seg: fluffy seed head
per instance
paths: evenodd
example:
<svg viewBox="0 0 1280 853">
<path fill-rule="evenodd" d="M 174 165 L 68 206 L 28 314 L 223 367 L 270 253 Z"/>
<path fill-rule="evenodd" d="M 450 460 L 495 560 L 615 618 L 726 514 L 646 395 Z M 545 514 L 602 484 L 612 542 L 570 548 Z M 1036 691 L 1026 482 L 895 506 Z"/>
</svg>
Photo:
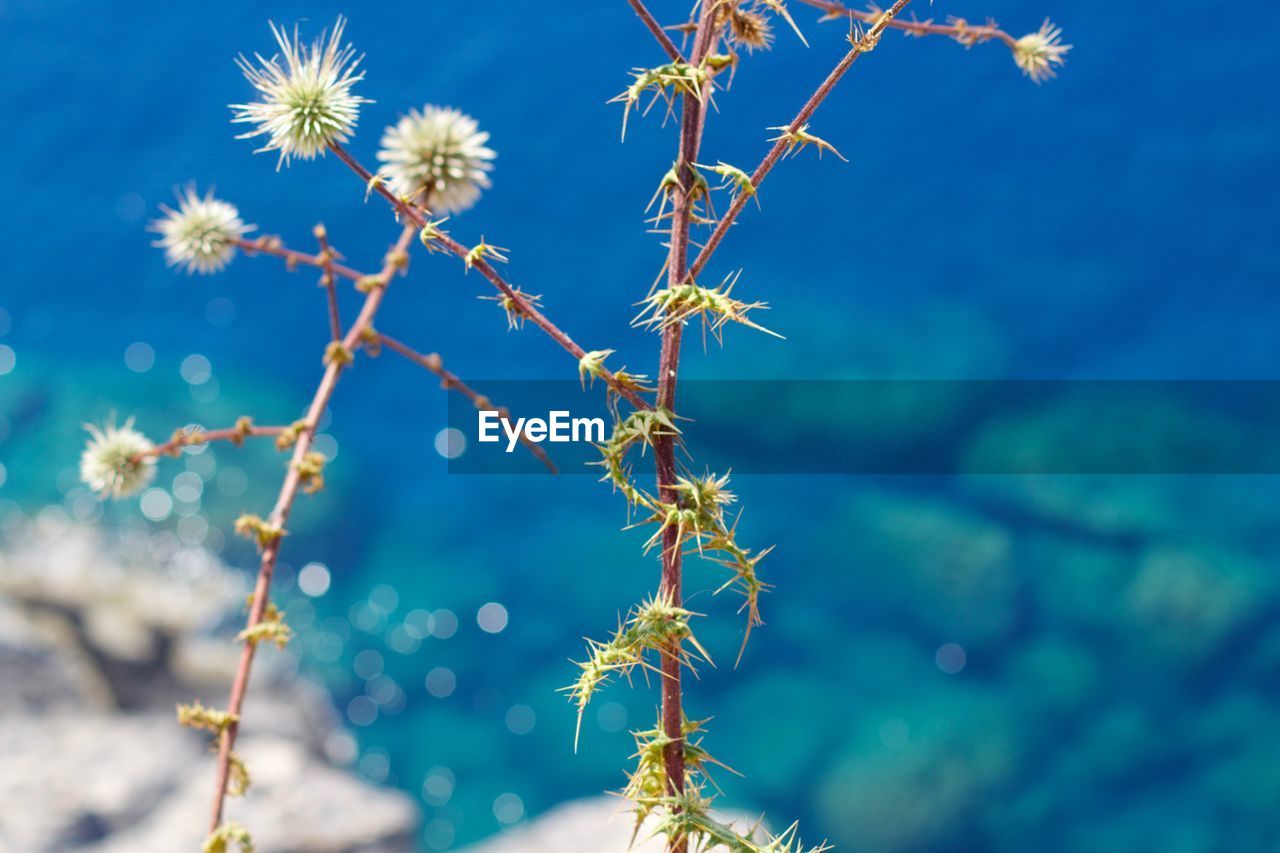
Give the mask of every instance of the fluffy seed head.
<svg viewBox="0 0 1280 853">
<path fill-rule="evenodd" d="M 426 104 L 421 111 L 412 110 L 398 122 L 385 130 L 377 157 L 383 164 L 380 172 L 387 177 L 396 193 L 425 203 L 432 211 L 443 214 L 460 212 L 473 206 L 483 190 L 491 185 L 489 176 L 496 153 L 485 145 L 491 135 L 478 130 L 476 120 L 456 109 Z"/>
<path fill-rule="evenodd" d="M 133 420 L 129 419 L 120 427 L 108 422 L 101 427 L 86 424 L 90 439 L 81 457 L 80 472 L 81 478 L 91 489 L 106 497 L 124 497 L 138 492 L 150 482 L 155 473 L 155 459 L 148 454 L 154 446 L 145 436 L 132 428 Z"/>
<path fill-rule="evenodd" d="M 253 103 L 231 105 L 236 112 L 233 122 L 255 124 L 255 129 L 237 137 L 246 139 L 266 134 L 268 141 L 259 151 L 280 151 L 280 164 L 287 165 L 293 156 L 309 160 L 324 152 L 330 143 L 345 143 L 355 128 L 360 104 L 370 101 L 352 94 L 352 87 L 364 77 L 363 71 L 356 71 L 361 58 L 355 56 L 354 47 L 340 43 L 346 20 L 340 16 L 327 40 L 325 33 L 309 45 L 301 44 L 296 27 L 291 40 L 283 29 L 271 22 L 270 27 L 282 53 L 267 60 L 255 53 L 253 63 L 241 55 L 236 63 L 261 97 Z"/>
<path fill-rule="evenodd" d="M 1062 30 L 1046 19 L 1038 31 L 1024 36 L 1015 42 L 1012 49 L 1014 61 L 1034 82 L 1040 83 L 1049 78 L 1056 76 L 1055 65 L 1062 65 L 1066 54 L 1073 45 L 1062 44 Z"/>
<path fill-rule="evenodd" d="M 235 254 L 235 242 L 254 227 L 243 223 L 235 206 L 213 197 L 211 190 L 201 197 L 192 183 L 177 193 L 177 210 L 161 204 L 162 217 L 153 221 L 149 229 L 161 236 L 153 245 L 164 249 L 167 261 L 172 266 L 179 266 L 189 273 L 210 274 L 222 270 Z"/>
</svg>

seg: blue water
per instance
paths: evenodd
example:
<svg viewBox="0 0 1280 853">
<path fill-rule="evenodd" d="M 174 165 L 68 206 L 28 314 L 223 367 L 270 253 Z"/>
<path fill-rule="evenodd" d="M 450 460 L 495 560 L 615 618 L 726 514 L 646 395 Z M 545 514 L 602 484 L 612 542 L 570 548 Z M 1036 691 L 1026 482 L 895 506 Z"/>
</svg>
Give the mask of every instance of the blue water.
<svg viewBox="0 0 1280 853">
<path fill-rule="evenodd" d="M 715 718 L 707 745 L 744 777 L 719 776 L 729 804 L 857 850 L 1275 850 L 1278 685 L 1275 482 L 1255 479 L 996 482 L 766 479 L 739 482 L 750 541 L 777 544 L 762 628 L 737 671 L 730 666 L 741 626 L 713 568 L 690 568 L 705 640 L 722 665 L 689 687 L 690 713 Z M 453 230 L 510 248 L 510 274 L 587 348 L 617 348 L 616 363 L 653 373 L 656 341 L 627 323 L 663 258 L 658 239 L 644 231 L 643 207 L 672 158 L 672 130 L 650 115 L 619 144 L 620 108 L 604 103 L 659 56 L 624 3 L 207 4 L 0 2 L 2 133 L 0 339 L 17 363 L 0 381 L 0 497 L 30 510 L 67 497 L 83 421 L 131 411 L 155 437 L 186 421 L 289 420 L 311 396 L 326 335 L 323 302 L 310 274 L 288 275 L 271 260 L 239 258 L 223 276 L 189 279 L 166 269 L 143 227 L 176 186 L 194 179 L 237 204 L 246 219 L 302 248 L 320 219 L 354 266 L 373 268 L 396 231 L 385 210 L 332 158 L 283 169 L 235 137 L 226 104 L 249 97 L 232 57 L 269 48 L 268 18 L 317 30 L 345 11 L 369 73 L 355 155 L 371 163 L 381 127 L 426 101 L 459 106 L 477 117 L 500 153 L 492 191 Z M 938 2 L 919 14 L 990 16 L 1023 33 L 1049 14 L 1076 45 L 1060 78 L 1038 87 L 1021 78 L 1004 48 L 889 36 L 851 74 L 813 123 L 851 162 L 802 155 L 778 170 L 718 255 L 710 275 L 742 269 L 741 293 L 770 302 L 769 323 L 787 342 L 730 329 L 726 348 L 688 349 L 688 376 L 1275 378 L 1280 355 L 1279 56 L 1265 40 L 1280 24 L 1274 4 L 1243 3 L 1224 18 L 1201 4 Z M 329 682 L 340 708 L 393 682 L 403 694 L 357 730 L 365 776 L 419 794 L 430 774 L 452 773 L 452 794 L 424 799 L 424 846 L 438 850 L 498 832 L 495 798 L 515 793 L 525 814 L 620 786 L 632 728 L 650 723 L 654 691 L 615 685 L 572 754 L 572 710 L 560 695 L 584 635 L 602 636 L 656 581 L 620 503 L 588 478 L 450 478 L 431 444 L 444 419 L 443 393 L 421 371 L 387 357 L 356 366 L 333 402 L 333 488 L 302 505 L 286 555 L 292 569 L 318 559 L 332 572 L 332 588 L 311 600 L 285 580 L 280 594 L 298 618 L 304 666 Z M 565 377 L 575 366 L 534 329 L 508 333 L 483 281 L 445 258 L 420 256 L 391 293 L 378 327 L 425 350 L 438 350 L 464 378 Z M 703 158 L 749 167 L 842 52 L 843 28 L 796 8 L 811 49 L 780 32 L 777 49 L 747 61 L 710 123 Z M 206 490 L 204 511 L 218 523 L 247 508 L 265 512 L 279 470 L 266 452 L 247 463 L 220 449 L 217 462 L 252 472 L 244 498 Z M 386 643 L 412 610 L 456 613 L 458 632 L 400 654 Z M 178 367 L 193 352 L 209 358 L 218 384 L 190 390 Z M 155 348 L 155 367 L 140 375 L 125 368 L 124 349 L 140 340 Z M 499 634 L 479 630 L 476 610 L 501 601 L 510 621 Z M 449 697 L 428 694 L 425 673 L 444 666 L 457 681 Z M 653 2 L 656 13 L 674 22 L 689 3 Z M 951 670 L 946 643 L 966 649 L 965 667 Z M 253 556 L 228 544 L 227 558 L 248 569 Z M 115 522 L 139 517 L 136 504 L 107 512 Z"/>
</svg>

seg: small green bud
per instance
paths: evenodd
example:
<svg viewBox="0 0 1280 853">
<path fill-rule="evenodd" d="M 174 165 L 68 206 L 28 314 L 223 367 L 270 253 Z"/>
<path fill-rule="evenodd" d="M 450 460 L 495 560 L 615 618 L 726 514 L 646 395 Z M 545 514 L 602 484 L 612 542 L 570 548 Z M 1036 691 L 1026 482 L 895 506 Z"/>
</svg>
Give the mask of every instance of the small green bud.
<svg viewBox="0 0 1280 853">
<path fill-rule="evenodd" d="M 293 446 L 301 435 L 307 428 L 307 422 L 301 419 L 294 422 L 290 425 L 277 437 L 276 442 L 277 449 L 282 451 L 288 449 Z"/>
<path fill-rule="evenodd" d="M 509 261 L 505 253 L 510 250 L 488 244 L 482 238 L 481 242 L 467 252 L 464 258 L 465 267 L 468 272 L 473 266 L 482 261 L 491 261 L 505 263 Z"/>
<path fill-rule="evenodd" d="M 255 646 L 262 641 L 274 642 L 279 649 L 284 649 L 293 635 L 292 630 L 284 620 L 285 615 L 284 611 L 279 610 L 273 602 L 268 602 L 261 619 L 254 625 L 243 630 L 236 636 L 239 642 L 249 643 Z"/>
<path fill-rule="evenodd" d="M 809 145 L 813 145 L 819 153 L 819 159 L 824 150 L 832 152 L 835 156 L 845 162 L 849 162 L 833 145 L 821 138 L 809 132 L 809 124 L 802 124 L 793 131 L 789 125 L 771 127 L 767 129 L 780 131 L 780 135 L 769 140 L 773 142 L 784 141 L 787 147 L 784 156 L 792 156 L 800 150 Z"/>
<path fill-rule="evenodd" d="M 231 752 L 228 756 L 228 786 L 227 793 L 231 796 L 244 796 L 251 784 L 251 778 L 247 767 L 238 754 Z"/>
<path fill-rule="evenodd" d="M 241 853 L 255 853 L 255 848 L 250 834 L 246 828 L 234 823 L 225 823 L 207 837 L 202 848 L 202 853 L 230 853 L 231 845 L 236 845 Z"/>
<path fill-rule="evenodd" d="M 238 717 L 230 712 L 206 708 L 198 700 L 189 705 L 179 704 L 176 709 L 179 724 L 185 727 L 206 730 L 218 736 L 222 735 L 227 729 L 238 721 Z"/>
<path fill-rule="evenodd" d="M 256 514 L 243 514 L 234 521 L 234 530 L 236 534 L 248 538 L 254 539 L 260 549 L 265 549 L 276 543 L 286 533 L 280 526 L 269 523 Z"/>
<path fill-rule="evenodd" d="M 353 361 L 354 356 L 352 352 L 342 341 L 334 340 L 327 345 L 323 359 L 323 363 L 327 366 L 336 365 L 334 364 L 343 366 L 348 365 Z"/>
<path fill-rule="evenodd" d="M 303 491 L 308 494 L 313 494 L 324 488 L 323 470 L 328 460 L 322 453 L 312 451 L 305 454 L 296 466 Z"/>
<path fill-rule="evenodd" d="M 585 387 L 588 375 L 593 380 L 602 376 L 604 362 L 607 357 L 615 352 L 611 349 L 586 352 L 579 360 L 578 368 L 581 381 Z"/>
<path fill-rule="evenodd" d="M 447 234 L 439 227 L 447 220 L 442 219 L 434 221 L 429 221 L 424 225 L 419 234 L 419 238 L 422 245 L 430 251 L 443 251 L 443 247 L 439 245 L 439 240 Z"/>
</svg>

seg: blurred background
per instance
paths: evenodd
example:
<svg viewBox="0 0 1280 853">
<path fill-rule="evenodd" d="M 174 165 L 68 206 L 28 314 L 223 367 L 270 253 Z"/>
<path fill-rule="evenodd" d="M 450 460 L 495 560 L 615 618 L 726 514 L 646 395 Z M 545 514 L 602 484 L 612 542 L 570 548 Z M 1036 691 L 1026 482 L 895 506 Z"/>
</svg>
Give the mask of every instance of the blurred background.
<svg viewBox="0 0 1280 853">
<path fill-rule="evenodd" d="M 32 803 L 1 818 L 15 850 L 170 849 L 163 779 L 191 780 L 199 824 L 210 782 L 195 738 L 171 725 L 171 708 L 198 680 L 217 703 L 227 683 L 214 663 L 241 619 L 235 593 L 256 558 L 227 528 L 241 511 L 269 511 L 283 468 L 269 447 L 217 447 L 163 462 L 153 489 L 126 503 L 101 505 L 77 481 L 84 422 L 129 415 L 155 440 L 184 424 L 289 423 L 311 397 L 328 333 L 315 275 L 241 256 L 220 276 L 187 278 L 168 269 L 144 227 L 183 182 L 211 185 L 263 231 L 309 251 L 316 221 L 357 268 L 374 267 L 396 232 L 388 213 L 332 158 L 282 169 L 236 136 L 226 105 L 249 96 L 233 56 L 272 49 L 268 19 L 316 32 L 344 12 L 368 73 L 355 155 L 371 164 L 382 127 L 424 102 L 456 106 L 475 116 L 499 153 L 491 191 L 451 229 L 510 249 L 510 276 L 587 348 L 617 348 L 611 363 L 653 374 L 656 339 L 627 325 L 663 259 L 642 211 L 672 159 L 674 130 L 653 113 L 619 142 L 621 107 L 605 102 L 661 55 L 625 3 L 243 3 L 210 5 L 3 0 L 0 103 L 8 117 L 0 210 L 0 525 L 4 532 L 2 657 L 31 664 L 8 688 L 1 788 Z M 774 588 L 740 667 L 731 667 L 743 629 L 718 567 L 690 562 L 686 584 L 705 643 L 721 665 L 687 687 L 690 716 L 713 717 L 706 746 L 743 776 L 719 773 L 725 806 L 855 851 L 1274 851 L 1280 835 L 1279 483 L 1272 477 L 749 477 L 738 480 L 744 541 L 778 547 L 761 569 Z M 1004 47 L 888 35 L 821 109 L 812 127 L 851 161 L 802 154 L 775 172 L 711 265 L 714 277 L 742 268 L 741 295 L 770 302 L 767 322 L 786 342 L 731 328 L 724 347 L 687 348 L 686 375 L 701 378 L 1271 378 L 1280 359 L 1279 114 L 1274 102 L 1280 55 L 1246 36 L 1280 27 L 1274 4 L 1234 6 L 1229 20 L 1185 0 L 1148 7 L 1088 1 L 939 0 L 918 15 L 992 17 L 1018 36 L 1050 16 L 1076 45 L 1060 77 L 1039 87 L 1023 78 Z M 267 669 L 300 671 L 324 690 L 249 701 L 245 727 L 290 731 L 300 706 L 326 719 L 287 773 L 232 808 L 320 789 L 319 765 L 351 768 L 331 788 L 337 804 L 368 796 L 370 821 L 396 827 L 385 849 L 453 850 L 524 826 L 558 805 L 620 788 L 635 730 L 653 721 L 653 687 L 614 685 L 590 707 L 575 755 L 573 710 L 562 694 L 586 635 L 602 637 L 658 580 L 620 501 L 592 478 L 450 476 L 435 444 L 446 417 L 444 394 L 422 370 L 389 355 L 357 361 L 323 423 L 330 487 L 297 506 L 275 593 L 299 636 Z M 473 379 L 567 378 L 575 365 L 535 328 L 509 333 L 484 281 L 444 257 L 415 253 L 409 278 L 395 282 L 378 326 Z M 776 48 L 746 61 L 709 123 L 703 157 L 749 168 L 843 52 L 845 27 L 792 2 L 810 48 L 780 30 Z M 40 768 L 83 736 L 36 725 L 63 693 L 118 714 L 159 708 L 144 738 L 175 738 L 173 749 L 97 751 L 65 772 L 150 780 L 126 797 L 99 791 L 79 806 L 53 769 L 44 782 L 64 798 L 35 797 L 15 755 Z M 22 638 L 33 611 L 61 616 L 98 682 L 39 690 L 71 671 Z M 190 630 L 204 636 L 182 670 L 155 649 Z M 1057 440 L 1088 439 L 1060 407 L 1046 407 L 1043 429 Z M 263 843 L 267 849 L 369 849 L 378 827 L 342 846 Z M 690 4 L 652 0 L 655 15 L 676 24 Z M 165 590 L 164 604 L 125 597 L 134 586 Z M 165 754 L 182 758 L 168 776 L 143 771 Z"/>
</svg>

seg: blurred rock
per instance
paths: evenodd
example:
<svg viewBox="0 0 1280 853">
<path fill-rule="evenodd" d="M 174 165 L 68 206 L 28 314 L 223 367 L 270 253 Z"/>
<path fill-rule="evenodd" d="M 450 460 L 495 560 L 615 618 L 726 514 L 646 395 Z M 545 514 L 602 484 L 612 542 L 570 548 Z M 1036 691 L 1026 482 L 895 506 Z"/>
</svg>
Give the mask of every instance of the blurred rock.
<svg viewBox="0 0 1280 853">
<path fill-rule="evenodd" d="M 1151 548 L 1144 554 L 1125 598 L 1126 609 L 1141 629 L 1139 640 L 1152 645 L 1154 651 L 1187 662 L 1200 662 L 1214 656 L 1230 638 L 1260 612 L 1270 597 L 1274 584 L 1267 572 L 1251 558 L 1217 549 L 1161 546 Z"/>
<path fill-rule="evenodd" d="M 243 603 L 243 581 L 197 549 L 158 549 L 137 537 L 114 541 L 93 529 L 46 519 L 6 541 L 0 560 L 0 750 L 0 850 L 28 853 L 161 853 L 200 849 L 212 797 L 213 761 L 206 735 L 179 728 L 174 718 L 173 703 L 197 698 L 220 708 L 237 654 L 234 644 L 206 633 Z M 285 657 L 268 652 L 259 659 L 237 750 L 249 766 L 254 782 L 246 797 L 228 800 L 227 817 L 251 829 L 260 853 L 295 851 L 394 853 L 415 849 L 419 816 L 411 798 L 401 792 L 371 787 L 330 763 L 323 748 L 338 731 L 336 716 L 320 688 L 291 674 Z"/>
<path fill-rule="evenodd" d="M 1016 626 L 1020 611 L 1020 582 L 1013 559 L 1013 541 L 1009 531 L 996 522 L 951 502 L 875 491 L 849 503 L 838 522 L 848 534 L 849 563 L 865 581 L 872 598 L 892 608 L 939 642 L 956 642 L 965 647 L 993 647 L 1009 636 Z"/>
<path fill-rule="evenodd" d="M 579 853 L 660 853 L 666 849 L 663 838 L 653 838 L 649 829 L 645 827 L 635 834 L 636 842 L 631 846 L 634 828 L 625 803 L 617 798 L 601 797 L 564 803 L 527 824 L 516 827 L 480 844 L 464 848 L 460 853 L 565 853 L 570 850 Z M 755 824 L 756 820 L 740 815 L 716 814 L 717 819 L 744 828 Z"/>
<path fill-rule="evenodd" d="M 1081 541 L 1065 535 L 1037 533 L 1024 538 L 1020 556 L 1037 611 L 1048 627 L 1111 637 L 1129 628 L 1128 624 L 1116 625 L 1126 618 L 1117 612 L 1134 575 L 1136 558 L 1131 549 L 1123 550 L 1094 541 Z"/>
<path fill-rule="evenodd" d="M 832 827 L 832 843 L 867 853 L 905 853 L 909 851 L 979 849 L 974 834 L 977 818 L 990 798 L 997 798 L 1001 789 L 1015 779 L 1022 762 L 1021 735 L 1008 702 L 997 693 L 952 691 L 945 697 L 925 695 L 908 706 L 866 714 L 831 770 L 820 783 L 816 806 L 825 826 Z"/>
<path fill-rule="evenodd" d="M 1099 664 L 1086 648 L 1060 637 L 1044 636 L 1016 649 L 1010 657 L 1005 675 L 1010 686 L 1018 691 L 1026 713 L 1033 727 L 1048 727 L 1054 734 L 1059 724 L 1087 711 L 1090 705 L 1095 702 L 1102 687 Z"/>
</svg>

